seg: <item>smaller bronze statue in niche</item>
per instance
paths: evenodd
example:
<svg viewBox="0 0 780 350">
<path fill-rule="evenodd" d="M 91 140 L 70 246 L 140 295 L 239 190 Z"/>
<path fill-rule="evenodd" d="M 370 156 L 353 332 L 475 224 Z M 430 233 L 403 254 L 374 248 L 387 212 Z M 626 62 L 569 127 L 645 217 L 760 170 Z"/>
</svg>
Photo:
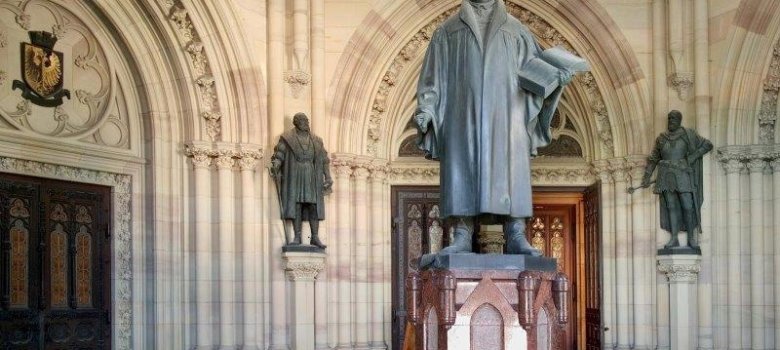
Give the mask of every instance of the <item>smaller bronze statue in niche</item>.
<svg viewBox="0 0 780 350">
<path fill-rule="evenodd" d="M 282 220 L 293 220 L 294 239 L 290 242 L 286 242 L 286 247 L 302 245 L 302 223 L 304 219 L 309 221 L 311 229 L 311 244 L 323 250 L 327 246 L 321 242 L 318 235 L 319 221 L 324 220 L 324 196 L 330 194 L 333 181 L 330 175 L 328 154 L 324 148 L 322 139 L 311 133 L 308 118 L 305 113 L 296 113 L 293 119 L 294 128 L 282 134 L 272 156 L 271 161 L 270 171 L 276 185 L 279 199 Z M 285 223 L 285 241 L 288 238 Z"/>
<path fill-rule="evenodd" d="M 681 127 L 682 113 L 673 109 L 668 115 L 668 130 L 657 137 L 653 150 L 649 156 L 645 171 L 640 188 L 649 187 L 652 183 L 650 179 L 655 169 L 659 169 L 655 182 L 654 193 L 660 195 L 660 220 L 662 229 L 670 232 L 671 238 L 664 248 L 668 249 L 681 246 L 677 237 L 678 232 L 683 231 L 687 233 L 688 247 L 699 252 L 699 247 L 696 231 L 701 229 L 701 209 L 703 198 L 703 174 L 702 157 L 714 148 L 712 143 L 693 130 Z M 630 188 L 629 193 L 633 192 L 634 188 Z"/>
</svg>

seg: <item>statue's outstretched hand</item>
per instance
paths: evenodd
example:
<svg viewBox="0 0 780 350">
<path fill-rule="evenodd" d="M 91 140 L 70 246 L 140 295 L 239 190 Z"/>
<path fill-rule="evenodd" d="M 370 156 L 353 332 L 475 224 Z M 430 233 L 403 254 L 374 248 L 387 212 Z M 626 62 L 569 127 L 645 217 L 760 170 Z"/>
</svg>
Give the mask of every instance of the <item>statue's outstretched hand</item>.
<svg viewBox="0 0 780 350">
<path fill-rule="evenodd" d="M 426 113 L 419 113 L 415 115 L 415 123 L 416 121 L 418 127 L 422 133 L 426 133 L 428 128 L 428 125 L 432 122 L 432 118 L 430 114 Z"/>
<path fill-rule="evenodd" d="M 568 84 L 572 81 L 574 74 L 574 73 L 568 70 L 564 69 L 563 69 L 559 71 L 559 82 L 561 86 L 564 86 Z"/>
</svg>

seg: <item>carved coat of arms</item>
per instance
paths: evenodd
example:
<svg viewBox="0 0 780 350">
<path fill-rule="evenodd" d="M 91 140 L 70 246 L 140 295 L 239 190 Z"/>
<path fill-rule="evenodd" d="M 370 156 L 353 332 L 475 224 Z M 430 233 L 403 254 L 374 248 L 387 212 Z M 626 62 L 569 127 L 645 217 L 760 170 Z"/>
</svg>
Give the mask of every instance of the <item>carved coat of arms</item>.
<svg viewBox="0 0 780 350">
<path fill-rule="evenodd" d="M 21 89 L 23 97 L 40 106 L 53 107 L 61 105 L 64 97 L 70 98 L 70 91 L 63 88 L 63 54 L 52 49 L 58 38 L 51 33 L 43 31 L 29 31 L 31 43 L 21 43 L 21 73 L 24 81 L 14 80 L 13 89 Z"/>
</svg>

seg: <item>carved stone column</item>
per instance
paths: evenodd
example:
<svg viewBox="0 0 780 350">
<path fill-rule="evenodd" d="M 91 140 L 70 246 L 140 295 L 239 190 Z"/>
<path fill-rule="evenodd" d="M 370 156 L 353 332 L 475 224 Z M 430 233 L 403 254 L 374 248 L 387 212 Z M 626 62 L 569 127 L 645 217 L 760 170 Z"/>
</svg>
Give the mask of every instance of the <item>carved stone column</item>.
<svg viewBox="0 0 780 350">
<path fill-rule="evenodd" d="M 255 187 L 254 176 L 258 161 L 262 156 L 262 151 L 254 150 L 242 150 L 239 154 L 239 165 L 241 177 L 241 229 L 243 280 L 242 288 L 243 292 L 243 349 L 259 349 L 264 346 L 263 315 L 261 303 L 263 290 L 260 286 L 261 266 L 263 260 L 260 251 L 260 244 L 256 226 L 256 217 L 259 212 L 255 195 Z"/>
<path fill-rule="evenodd" d="M 750 185 L 750 253 L 751 267 L 750 271 L 751 319 L 751 344 L 756 349 L 764 349 L 765 340 L 764 335 L 764 318 L 767 317 L 764 296 L 765 281 L 764 272 L 764 257 L 763 250 L 764 238 L 764 195 L 764 173 L 768 163 L 758 153 L 758 157 L 750 159 L 747 165 L 749 171 Z"/>
<path fill-rule="evenodd" d="M 387 212 L 386 203 L 384 194 L 387 177 L 387 162 L 375 162 L 371 169 L 371 174 L 369 180 L 372 219 L 370 223 L 369 233 L 371 237 L 371 251 L 369 279 L 370 291 L 370 329 L 369 344 L 371 349 L 388 349 L 384 339 L 383 323 L 385 314 L 383 308 L 385 302 L 383 285 L 385 281 L 384 268 L 384 260 L 390 257 L 385 255 L 384 240 L 390 235 L 385 231 L 388 221 L 384 219 Z"/>
<path fill-rule="evenodd" d="M 630 296 L 632 285 L 629 274 L 630 258 L 630 247 L 631 241 L 629 233 L 630 229 L 630 204 L 627 192 L 629 175 L 624 159 L 609 160 L 615 182 L 615 265 L 616 277 L 614 281 L 617 288 L 616 295 L 617 307 L 616 311 L 617 317 L 617 326 L 615 330 L 617 334 L 616 350 L 627 350 L 631 348 L 631 327 L 630 322 L 633 311 L 630 306 Z"/>
<path fill-rule="evenodd" d="M 632 242 L 630 255 L 633 260 L 632 268 L 633 290 L 632 308 L 634 315 L 634 350 L 648 350 L 653 348 L 652 337 L 654 331 L 653 314 L 652 282 L 650 277 L 654 275 L 654 257 L 656 253 L 655 245 L 647 243 L 655 242 L 655 222 L 651 222 L 654 206 L 651 206 L 653 197 L 652 187 L 637 191 L 630 195 L 632 223 L 631 236 Z M 639 186 L 644 174 L 646 163 L 646 157 L 637 155 L 628 158 L 632 180 L 631 185 Z"/>
<path fill-rule="evenodd" d="M 338 317 L 337 325 L 338 331 L 336 349 L 352 349 L 352 333 L 353 311 L 351 273 L 353 266 L 351 262 L 352 256 L 352 249 L 351 228 L 353 220 L 351 209 L 352 194 L 350 178 L 352 174 L 353 159 L 348 155 L 335 155 L 331 163 L 335 170 L 335 182 L 334 186 L 336 205 L 336 229 L 333 233 L 333 237 L 339 237 L 334 244 L 336 251 L 328 252 L 337 260 L 334 274 L 330 282 L 337 284 L 338 288 L 336 292 L 338 309 L 337 313 Z"/>
<path fill-rule="evenodd" d="M 615 241 L 614 232 L 614 180 L 610 169 L 609 164 L 606 160 L 602 160 L 594 162 L 594 167 L 601 182 L 601 202 L 603 206 L 602 218 L 603 226 L 602 230 L 604 236 L 602 240 L 603 286 L 603 300 L 602 307 L 604 331 L 603 336 L 603 342 L 606 349 L 612 349 L 616 343 L 616 338 L 614 329 L 616 320 L 615 313 L 615 260 L 614 247 Z"/>
<path fill-rule="evenodd" d="M 291 299 L 292 311 L 290 323 L 290 329 L 293 349 L 315 349 L 315 326 L 314 322 L 316 305 L 312 305 L 315 300 L 315 280 L 319 272 L 323 270 L 325 266 L 326 254 L 317 252 L 283 252 L 282 256 L 285 268 L 285 272 L 291 284 Z"/>
<path fill-rule="evenodd" d="M 780 270 L 780 237 L 775 236 L 774 239 L 773 259 L 775 276 L 774 285 L 774 320 L 775 318 L 774 332 L 775 346 L 780 346 L 780 318 L 780 283 L 778 273 Z M 772 180 L 773 192 L 773 224 L 776 228 L 780 223 L 780 158 L 775 158 L 770 162 L 773 172 Z"/>
<path fill-rule="evenodd" d="M 213 266 L 211 236 L 211 184 L 209 170 L 211 163 L 210 150 L 205 148 L 189 144 L 186 149 L 187 155 L 191 156 L 194 168 L 195 234 L 195 271 L 196 329 L 195 349 L 211 349 L 215 345 L 214 326 L 215 316 L 212 309 L 214 285 L 212 279 Z"/>
<path fill-rule="evenodd" d="M 727 231 L 728 261 L 727 283 L 728 307 L 728 334 L 729 348 L 742 348 L 742 306 L 741 259 L 741 234 L 743 229 L 741 221 L 740 174 L 745 165 L 740 160 L 733 157 L 722 162 L 727 178 L 727 187 L 728 227 Z"/>
<path fill-rule="evenodd" d="M 218 171 L 218 192 L 219 206 L 218 210 L 219 244 L 219 299 L 220 321 L 220 348 L 231 349 L 236 348 L 236 330 L 237 326 L 236 313 L 236 306 L 235 269 L 236 265 L 234 219 L 234 192 L 233 167 L 235 163 L 233 157 L 234 151 L 224 148 L 217 151 L 216 164 Z M 221 148 L 230 146 L 219 144 Z"/>
<path fill-rule="evenodd" d="M 696 349 L 697 343 L 696 331 L 697 299 L 697 291 L 696 284 L 701 266 L 701 255 L 660 255 L 658 259 L 658 270 L 666 275 L 669 285 L 669 298 L 670 332 L 670 350 L 679 350 Z"/>
<path fill-rule="evenodd" d="M 355 274 L 354 294 L 355 320 L 354 349 L 363 350 L 369 348 L 369 290 L 368 279 L 370 234 L 368 229 L 369 209 L 370 201 L 368 187 L 368 178 L 370 174 L 370 159 L 359 157 L 356 161 L 353 171 L 354 188 L 351 203 L 354 207 L 354 225 L 351 233 L 355 238 L 354 246 L 355 256 L 353 263 Z"/>
</svg>

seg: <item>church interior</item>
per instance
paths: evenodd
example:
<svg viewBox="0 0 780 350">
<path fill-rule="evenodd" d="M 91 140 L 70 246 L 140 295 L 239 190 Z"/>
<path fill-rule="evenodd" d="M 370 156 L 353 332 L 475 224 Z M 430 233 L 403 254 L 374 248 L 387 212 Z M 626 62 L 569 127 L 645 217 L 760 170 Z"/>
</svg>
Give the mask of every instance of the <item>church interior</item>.
<svg viewBox="0 0 780 350">
<path fill-rule="evenodd" d="M 467 0 L 0 0 L 0 345 L 1 349 L 411 349 L 409 277 L 424 254 L 436 253 L 452 241 L 452 224 L 441 215 L 440 163 L 427 159 L 418 147 L 418 79 L 434 34 Z M 570 282 L 560 349 L 780 349 L 780 146 L 775 125 L 780 111 L 780 0 L 494 0 L 523 25 L 542 49 L 560 47 L 588 61 L 589 71 L 576 74 L 563 91 L 550 123 L 551 140 L 530 162 L 533 214 L 527 221 L 526 237 Z M 640 188 L 658 136 L 666 133 L 671 110 L 682 113 L 682 125 L 712 143 L 711 152 L 701 155 L 699 231 L 680 242 L 698 241 L 699 253 L 686 255 L 662 253 L 671 236 L 662 226 L 664 205 L 652 188 Z M 297 112 L 308 115 L 312 146 L 327 152 L 328 191 L 322 200 L 319 239 L 328 247 L 316 254 L 282 252 L 292 235 L 274 171 L 279 141 L 292 129 Z M 479 225 L 487 243 L 502 227 Z M 302 241 L 308 244 L 312 225 L 304 220 Z M 455 349 L 481 348 L 471 339 Z"/>
</svg>

